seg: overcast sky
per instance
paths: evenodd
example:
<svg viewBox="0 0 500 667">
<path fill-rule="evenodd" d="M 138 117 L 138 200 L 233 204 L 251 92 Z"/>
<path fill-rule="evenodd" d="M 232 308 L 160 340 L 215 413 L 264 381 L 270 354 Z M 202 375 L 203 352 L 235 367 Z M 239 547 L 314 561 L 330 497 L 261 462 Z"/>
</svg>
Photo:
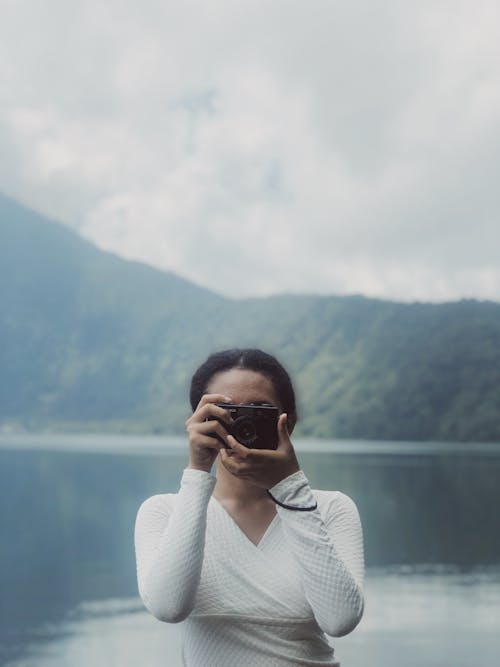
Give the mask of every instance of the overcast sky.
<svg viewBox="0 0 500 667">
<path fill-rule="evenodd" d="M 500 4 L 497 0 L 341 1 L 143 0 L 0 0 L 0 191 L 75 228 L 102 248 L 167 269 L 221 293 L 243 296 L 283 292 L 358 293 L 401 300 L 447 300 L 470 296 L 500 300 Z"/>
</svg>

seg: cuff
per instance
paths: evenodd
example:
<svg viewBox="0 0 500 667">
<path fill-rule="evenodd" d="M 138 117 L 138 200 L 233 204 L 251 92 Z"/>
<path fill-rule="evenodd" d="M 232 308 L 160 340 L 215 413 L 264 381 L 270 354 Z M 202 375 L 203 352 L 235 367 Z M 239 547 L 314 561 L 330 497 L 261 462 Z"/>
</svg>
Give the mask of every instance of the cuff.
<svg viewBox="0 0 500 667">
<path fill-rule="evenodd" d="M 270 493 L 279 501 L 289 505 L 308 507 L 315 504 L 315 499 L 312 492 L 307 478 L 301 469 L 285 478 L 269 489 Z"/>
<path fill-rule="evenodd" d="M 205 493 L 209 496 L 212 492 L 217 480 L 212 474 L 204 471 L 190 468 L 186 468 L 183 472 L 181 480 L 181 490 L 186 489 L 199 491 L 203 496 Z"/>
</svg>

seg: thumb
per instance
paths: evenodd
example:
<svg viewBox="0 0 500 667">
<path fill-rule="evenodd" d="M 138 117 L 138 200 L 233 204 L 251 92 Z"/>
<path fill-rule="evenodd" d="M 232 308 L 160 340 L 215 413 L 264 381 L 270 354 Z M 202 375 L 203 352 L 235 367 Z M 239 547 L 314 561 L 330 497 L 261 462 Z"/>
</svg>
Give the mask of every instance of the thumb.
<svg viewBox="0 0 500 667">
<path fill-rule="evenodd" d="M 291 444 L 287 426 L 287 422 L 288 418 L 286 413 L 282 413 L 279 418 L 277 427 L 278 431 L 278 445 L 277 450 L 286 450 L 290 448 Z"/>
</svg>

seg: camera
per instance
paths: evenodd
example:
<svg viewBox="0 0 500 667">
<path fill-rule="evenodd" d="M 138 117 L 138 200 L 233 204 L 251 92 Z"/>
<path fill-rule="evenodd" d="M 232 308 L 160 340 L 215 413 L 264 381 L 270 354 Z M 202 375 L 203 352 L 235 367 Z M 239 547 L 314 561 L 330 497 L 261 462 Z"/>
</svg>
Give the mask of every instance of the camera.
<svg viewBox="0 0 500 667">
<path fill-rule="evenodd" d="M 257 405 L 247 404 L 239 405 L 223 403 L 216 404 L 229 412 L 233 420 L 231 424 L 220 421 L 229 434 L 233 435 L 237 441 L 249 448 L 260 449 L 277 449 L 278 443 L 277 423 L 280 414 L 277 407 L 269 405 Z"/>
</svg>

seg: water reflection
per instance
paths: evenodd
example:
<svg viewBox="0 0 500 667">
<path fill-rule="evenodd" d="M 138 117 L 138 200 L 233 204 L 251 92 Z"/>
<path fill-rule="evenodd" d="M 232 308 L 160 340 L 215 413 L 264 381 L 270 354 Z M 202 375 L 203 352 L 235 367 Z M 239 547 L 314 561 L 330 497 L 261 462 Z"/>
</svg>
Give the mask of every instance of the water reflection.
<svg viewBox="0 0 500 667">
<path fill-rule="evenodd" d="M 459 573 L 449 569 L 370 569 L 366 583 L 368 605 L 362 622 L 354 634 L 331 641 L 342 664 L 351 667 L 378 665 L 414 667 L 469 667 L 473 665 L 495 665 L 498 653 L 500 590 L 500 568 L 479 569 L 469 573 Z M 64 667 L 68 665 L 102 667 L 135 667 L 139 664 L 146 664 L 150 667 L 181 667 L 181 626 L 160 623 L 145 612 L 138 598 L 124 598 L 82 603 L 69 613 L 56 629 L 44 626 L 39 631 L 48 633 L 44 641 L 40 638 L 29 645 L 22 661 L 12 660 L 6 667 Z"/>
<path fill-rule="evenodd" d="M 127 665 L 134 646 L 151 646 L 151 666 L 171 646 L 178 646 L 178 628 L 158 623 L 137 606 L 133 536 L 134 518 L 142 500 L 155 493 L 175 492 L 186 460 L 184 451 L 174 446 L 159 453 L 153 448 L 143 455 L 139 438 L 126 453 L 119 453 L 119 441 L 113 440 L 113 453 L 99 453 L 100 439 L 88 440 L 87 452 L 25 448 L 0 449 L 0 508 L 4 539 L 0 551 L 0 664 L 15 664 L 22 654 L 22 664 Z M 500 453 L 489 451 L 432 454 L 395 454 L 394 443 L 382 453 L 372 454 L 365 448 L 333 454 L 324 448 L 301 447 L 300 460 L 314 487 L 340 489 L 355 499 L 363 521 L 367 566 L 407 565 L 411 572 L 373 570 L 368 589 L 367 616 L 353 636 L 339 640 L 351 666 L 361 645 L 373 648 L 379 634 L 390 631 L 392 643 L 408 646 L 414 641 L 425 642 L 421 633 L 436 637 L 435 628 L 449 642 L 470 626 L 471 605 L 482 620 L 476 629 L 478 636 L 493 630 L 487 616 L 498 618 L 498 575 L 485 584 L 483 565 L 500 563 L 500 534 L 495 513 L 500 504 Z M 124 649 L 113 658 L 83 657 L 81 638 L 103 656 L 117 652 L 121 640 Z M 425 624 L 426 610 L 439 609 L 448 625 Z M 427 573 L 412 567 L 421 563 L 452 565 L 453 572 L 432 569 Z M 400 665 L 382 660 L 373 664 Z M 384 626 L 371 630 L 381 618 Z M 70 662 L 66 651 L 76 651 Z M 35 661 L 30 664 L 28 646 Z"/>
</svg>

